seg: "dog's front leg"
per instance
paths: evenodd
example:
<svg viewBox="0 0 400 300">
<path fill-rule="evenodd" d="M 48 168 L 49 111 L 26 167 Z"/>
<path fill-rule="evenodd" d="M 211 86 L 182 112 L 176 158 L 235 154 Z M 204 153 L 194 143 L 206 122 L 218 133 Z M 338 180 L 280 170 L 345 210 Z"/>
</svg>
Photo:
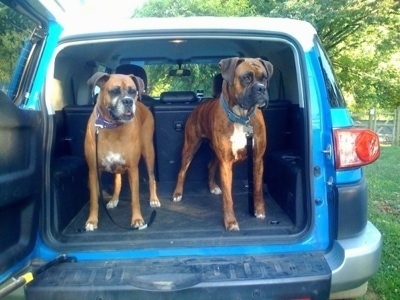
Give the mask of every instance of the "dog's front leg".
<svg viewBox="0 0 400 300">
<path fill-rule="evenodd" d="M 239 231 L 239 226 L 235 216 L 233 207 L 232 190 L 232 167 L 233 163 L 230 161 L 225 161 L 223 160 L 219 162 L 220 172 L 220 176 L 222 195 L 224 218 L 225 229 L 229 231 Z"/>
<path fill-rule="evenodd" d="M 131 193 L 131 203 L 132 213 L 131 226 L 137 228 L 143 226 L 145 223 L 141 213 L 139 197 L 139 181 L 138 168 L 136 163 L 135 166 L 130 168 L 128 172 L 129 181 L 130 185 Z"/>
<path fill-rule="evenodd" d="M 115 176 L 114 181 L 114 191 L 112 197 L 107 204 L 107 208 L 110 209 L 117 207 L 119 200 L 120 190 L 121 192 L 122 181 L 121 174 L 118 173 L 113 176 Z"/>
<path fill-rule="evenodd" d="M 259 157 L 254 157 L 253 162 L 253 185 L 254 207 L 254 213 L 256 217 L 256 218 L 265 219 L 266 214 L 265 211 L 265 205 L 263 195 L 263 167 L 264 169 L 262 157 L 257 156 Z"/>
<path fill-rule="evenodd" d="M 143 157 L 145 161 L 149 179 L 149 183 L 150 201 L 150 206 L 153 207 L 160 207 L 161 205 L 160 201 L 157 195 L 157 186 L 154 173 L 154 164 L 155 156 L 154 147 L 151 140 L 147 142 L 147 144 L 145 140 L 142 147 L 142 157 Z"/>
<path fill-rule="evenodd" d="M 208 165 L 208 183 L 210 192 L 214 194 L 222 194 L 222 192 L 220 188 L 217 184 L 215 178 L 216 171 L 218 167 L 218 160 L 216 156 L 214 154 L 214 156 L 211 160 Z"/>
<path fill-rule="evenodd" d="M 89 216 L 86 222 L 86 226 L 85 227 L 86 231 L 94 231 L 98 226 L 98 214 L 99 208 L 98 203 L 99 193 L 99 189 L 97 173 L 97 169 L 92 167 L 90 168 L 89 169 L 89 181 L 90 197 L 90 201 Z"/>
</svg>

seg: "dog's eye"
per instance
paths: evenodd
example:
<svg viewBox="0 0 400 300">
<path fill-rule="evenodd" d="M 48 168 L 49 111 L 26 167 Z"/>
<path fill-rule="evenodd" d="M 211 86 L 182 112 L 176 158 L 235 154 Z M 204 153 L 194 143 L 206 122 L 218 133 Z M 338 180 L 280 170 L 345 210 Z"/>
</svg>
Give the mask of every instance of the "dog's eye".
<svg viewBox="0 0 400 300">
<path fill-rule="evenodd" d="M 110 90 L 110 94 L 114 96 L 117 96 L 121 94 L 121 90 L 120 87 L 116 87 Z"/>
<path fill-rule="evenodd" d="M 262 82 L 267 83 L 268 83 L 268 75 L 264 73 L 262 78 L 261 79 Z"/>
<path fill-rule="evenodd" d="M 253 80 L 253 75 L 252 73 L 249 73 L 245 74 L 242 78 L 243 82 L 247 84 L 251 83 Z"/>
<path fill-rule="evenodd" d="M 131 87 L 129 87 L 127 91 L 128 94 L 131 95 L 135 96 L 137 94 L 137 90 Z"/>
</svg>

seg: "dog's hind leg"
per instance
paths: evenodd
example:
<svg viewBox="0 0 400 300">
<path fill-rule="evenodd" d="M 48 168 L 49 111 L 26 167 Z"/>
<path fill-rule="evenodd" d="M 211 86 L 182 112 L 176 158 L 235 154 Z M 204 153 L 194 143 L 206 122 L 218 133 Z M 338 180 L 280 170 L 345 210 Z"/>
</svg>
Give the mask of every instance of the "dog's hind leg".
<svg viewBox="0 0 400 300">
<path fill-rule="evenodd" d="M 201 138 L 194 134 L 188 134 L 188 132 L 185 132 L 185 138 L 184 145 L 182 151 L 181 168 L 179 172 L 176 186 L 173 195 L 172 199 L 174 202 L 178 202 L 182 200 L 183 191 L 183 187 L 186 175 L 186 173 L 195 154 L 199 148 L 201 144 L 202 140 Z"/>
</svg>

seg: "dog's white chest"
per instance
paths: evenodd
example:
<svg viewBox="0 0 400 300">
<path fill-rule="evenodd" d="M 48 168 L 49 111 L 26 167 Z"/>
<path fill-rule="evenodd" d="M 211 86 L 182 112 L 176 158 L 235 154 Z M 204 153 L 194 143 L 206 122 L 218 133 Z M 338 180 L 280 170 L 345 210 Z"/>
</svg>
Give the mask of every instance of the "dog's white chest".
<svg viewBox="0 0 400 300">
<path fill-rule="evenodd" d="M 123 166 L 127 163 L 126 162 L 122 154 L 109 151 L 106 155 L 102 158 L 101 163 L 105 170 L 109 172 L 113 172 L 117 167 Z"/>
<path fill-rule="evenodd" d="M 234 123 L 234 130 L 230 140 L 232 144 L 232 152 L 236 160 L 237 158 L 238 160 L 238 151 L 244 149 L 246 145 L 247 141 L 246 136 L 246 132 L 244 126 L 244 125 L 238 123 Z"/>
</svg>

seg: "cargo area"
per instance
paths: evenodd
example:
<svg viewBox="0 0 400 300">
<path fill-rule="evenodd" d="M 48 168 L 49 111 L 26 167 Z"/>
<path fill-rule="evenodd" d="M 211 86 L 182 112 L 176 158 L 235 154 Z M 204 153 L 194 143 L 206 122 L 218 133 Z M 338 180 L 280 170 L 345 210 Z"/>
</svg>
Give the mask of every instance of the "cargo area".
<svg viewBox="0 0 400 300">
<path fill-rule="evenodd" d="M 83 153 L 83 140 L 87 119 L 91 111 L 90 107 L 67 109 L 62 112 L 66 120 L 70 120 L 69 134 L 67 140 L 68 147 L 62 147 L 73 153 L 73 147 L 80 151 L 74 155 L 63 155 L 55 159 L 52 188 L 54 197 L 52 226 L 60 241 L 66 242 L 91 243 L 119 242 L 129 240 L 134 248 L 149 244 L 163 246 L 191 245 L 192 246 L 220 244 L 225 242 L 220 237 L 246 238 L 246 244 L 253 239 L 256 243 L 260 236 L 264 238 L 277 238 L 298 233 L 305 227 L 307 206 L 302 187 L 303 180 L 302 160 L 297 149 L 278 149 L 286 144 L 281 135 L 286 138 L 290 135 L 286 130 L 288 125 L 283 117 L 289 118 L 290 110 L 285 103 L 272 103 L 265 111 L 269 132 L 269 151 L 265 158 L 264 195 L 267 211 L 266 220 L 257 219 L 249 213 L 249 203 L 247 173 L 247 161 L 235 165 L 234 172 L 233 194 L 235 211 L 240 227 L 240 232 L 226 232 L 223 226 L 223 220 L 221 196 L 210 193 L 207 183 L 207 165 L 211 155 L 211 150 L 206 140 L 202 145 L 189 168 L 182 201 L 177 203 L 172 201 L 172 194 L 180 164 L 181 149 L 183 141 L 183 131 L 174 129 L 173 125 L 179 122 L 184 123 L 193 106 L 177 106 L 173 112 L 170 106 L 162 106 L 160 112 L 156 111 L 156 130 L 155 134 L 157 191 L 162 207 L 154 209 L 149 206 L 149 193 L 147 183 L 147 173 L 143 162 L 140 163 L 140 194 L 142 213 L 146 223 L 155 209 L 156 216 L 152 224 L 146 229 L 138 231 L 127 230 L 121 227 L 129 227 L 131 214 L 130 205 L 130 191 L 126 176 L 123 176 L 123 187 L 119 204 L 116 208 L 109 210 L 110 215 L 118 225 L 111 221 L 105 211 L 106 207 L 100 204 L 99 227 L 95 232 L 88 232 L 84 230 L 89 208 L 88 202 L 89 192 L 87 185 L 87 168 Z M 104 200 L 108 201 L 113 190 L 113 174 L 103 172 L 102 183 Z M 274 132 L 276 126 L 283 132 Z M 80 147 L 72 144 L 75 140 Z M 163 121 L 162 127 L 157 127 Z"/>
<path fill-rule="evenodd" d="M 129 227 L 131 214 L 130 205 L 129 187 L 124 174 L 120 201 L 118 207 L 108 210 L 113 220 L 107 215 L 105 205 L 100 205 L 99 228 L 92 233 L 84 230 L 89 208 L 88 172 L 84 154 L 84 140 L 88 118 L 93 108 L 93 92 L 88 89 L 86 81 L 100 67 L 90 57 L 88 52 L 93 45 L 89 43 L 69 46 L 59 52 L 55 62 L 54 77 L 52 81 L 54 114 L 54 136 L 52 140 L 51 191 L 47 209 L 49 216 L 45 221 L 47 234 L 64 246 L 111 248 L 116 247 L 140 248 L 145 247 L 190 247 L 220 245 L 235 243 L 257 244 L 261 241 L 285 241 L 289 238 L 296 238 L 305 232 L 310 221 L 310 211 L 306 148 L 306 113 L 300 102 L 293 46 L 283 41 L 275 42 L 232 39 L 229 43 L 243 47 L 254 48 L 247 56 L 268 58 L 274 66 L 274 74 L 270 84 L 270 100 L 268 106 L 262 109 L 267 127 L 268 146 L 264 159 L 264 197 L 267 211 L 265 220 L 257 219 L 249 213 L 248 178 L 247 160 L 234 166 L 233 196 L 234 208 L 240 228 L 240 232 L 227 232 L 224 228 L 221 196 L 209 193 L 207 182 L 207 165 L 212 155 L 210 147 L 205 139 L 193 160 L 187 174 L 182 202 L 172 202 L 172 195 L 180 165 L 185 122 L 193 108 L 201 102 L 212 98 L 211 93 L 199 94 L 195 87 L 190 91 L 165 91 L 157 97 L 143 97 L 142 101 L 151 111 L 155 120 L 154 144 L 155 148 L 155 171 L 158 195 L 162 206 L 156 209 L 150 208 L 147 174 L 143 161 L 139 165 L 141 210 L 146 223 L 156 214 L 149 227 L 143 230 L 131 230 L 121 227 Z M 129 46 L 133 48 L 138 44 L 144 48 L 149 41 L 121 41 L 102 45 L 97 56 L 104 60 L 110 56 L 106 51 L 121 51 Z M 113 189 L 113 174 L 102 173 L 103 199 L 108 200 Z M 216 74 L 208 79 L 215 95 L 220 89 Z M 213 40 L 215 51 L 224 45 L 220 42 Z M 103 69 L 107 72 L 117 72 L 111 68 Z M 199 40 L 193 39 L 193 47 L 198 44 Z M 149 52 L 148 56 L 161 54 Z M 269 53 L 260 53 L 267 48 Z"/>
</svg>

